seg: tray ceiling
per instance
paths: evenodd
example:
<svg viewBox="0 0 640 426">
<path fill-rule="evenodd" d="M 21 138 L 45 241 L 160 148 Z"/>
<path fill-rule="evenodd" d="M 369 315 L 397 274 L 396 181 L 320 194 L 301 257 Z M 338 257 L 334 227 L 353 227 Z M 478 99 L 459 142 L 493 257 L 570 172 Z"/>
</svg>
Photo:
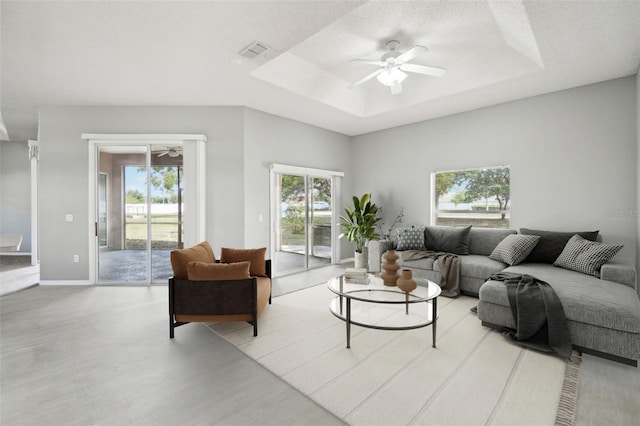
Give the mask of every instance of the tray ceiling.
<svg viewBox="0 0 640 426">
<path fill-rule="evenodd" d="M 640 2 L 632 1 L 482 1 L 232 1 L 170 2 L 84 1 L 1 2 L 1 113 L 11 140 L 36 139 L 38 107 L 45 105 L 242 105 L 347 134 L 355 135 L 573 87 L 635 74 L 640 60 Z M 404 81 L 402 94 L 394 95 L 374 78 L 353 90 L 347 86 L 375 70 L 376 66 L 352 62 L 355 58 L 379 60 L 389 39 L 400 40 L 400 52 L 419 44 L 430 50 L 412 62 L 447 68 L 444 78 L 412 74 Z M 251 60 L 237 53 L 255 40 L 270 48 L 266 53 Z"/>
</svg>

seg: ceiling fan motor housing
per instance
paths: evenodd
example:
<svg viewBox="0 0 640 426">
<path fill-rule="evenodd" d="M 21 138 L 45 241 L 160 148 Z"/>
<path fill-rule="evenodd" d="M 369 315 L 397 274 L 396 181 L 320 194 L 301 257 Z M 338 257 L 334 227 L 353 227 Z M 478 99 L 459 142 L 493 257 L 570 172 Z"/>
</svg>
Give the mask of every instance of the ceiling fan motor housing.
<svg viewBox="0 0 640 426">
<path fill-rule="evenodd" d="M 382 55 L 381 60 L 381 61 L 386 62 L 393 62 L 393 61 L 396 57 L 400 55 L 400 52 L 396 50 L 400 43 L 396 40 L 391 40 L 386 43 L 386 46 L 389 50 L 390 51 Z"/>
</svg>

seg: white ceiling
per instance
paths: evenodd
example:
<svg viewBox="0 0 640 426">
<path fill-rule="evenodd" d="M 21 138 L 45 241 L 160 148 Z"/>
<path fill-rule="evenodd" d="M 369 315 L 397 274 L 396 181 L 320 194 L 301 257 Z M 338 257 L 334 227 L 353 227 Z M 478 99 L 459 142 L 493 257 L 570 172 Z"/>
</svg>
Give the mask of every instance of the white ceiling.
<svg viewBox="0 0 640 426">
<path fill-rule="evenodd" d="M 37 107 L 45 105 L 242 105 L 350 135 L 356 135 L 531 96 L 635 74 L 640 62 L 640 1 L 303 1 L 137 1 L 1 1 L 1 24 L 1 116 L 12 141 L 37 138 Z M 375 70 L 375 66 L 351 62 L 354 58 L 377 59 L 385 52 L 384 43 L 392 38 L 400 41 L 400 52 L 419 44 L 430 50 L 413 63 L 446 67 L 447 75 L 438 78 L 412 74 L 403 83 L 403 93 L 394 96 L 374 78 L 353 90 L 346 86 Z M 240 57 L 237 52 L 256 39 L 272 50 L 253 60 Z"/>
</svg>

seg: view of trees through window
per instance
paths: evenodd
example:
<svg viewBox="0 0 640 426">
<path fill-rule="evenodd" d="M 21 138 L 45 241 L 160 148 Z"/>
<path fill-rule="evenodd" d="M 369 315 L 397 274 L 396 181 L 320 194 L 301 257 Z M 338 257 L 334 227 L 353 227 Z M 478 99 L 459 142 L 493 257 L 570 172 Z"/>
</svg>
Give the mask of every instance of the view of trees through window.
<svg viewBox="0 0 640 426">
<path fill-rule="evenodd" d="M 508 228 L 510 216 L 510 168 L 507 166 L 439 172 L 434 173 L 434 183 L 435 225 L 471 225 L 481 227 Z"/>
<path fill-rule="evenodd" d="M 151 191 L 151 233 L 152 249 L 171 249 L 182 248 L 183 234 L 182 201 L 178 195 L 182 185 L 181 178 L 183 173 L 182 166 L 152 166 L 150 175 Z M 125 248 L 130 249 L 146 249 L 147 231 L 147 205 L 146 182 L 147 176 L 146 167 L 134 166 L 125 166 L 125 179 L 126 183 L 125 202 Z"/>
<path fill-rule="evenodd" d="M 297 246 L 304 245 L 305 237 L 305 208 L 307 200 L 304 177 L 300 176 L 281 174 L 282 244 L 286 246 Z M 311 223 L 316 227 L 328 227 L 330 234 L 331 212 L 330 206 L 331 200 L 331 180 L 323 178 L 311 178 L 310 183 L 312 187 L 310 205 Z"/>
</svg>

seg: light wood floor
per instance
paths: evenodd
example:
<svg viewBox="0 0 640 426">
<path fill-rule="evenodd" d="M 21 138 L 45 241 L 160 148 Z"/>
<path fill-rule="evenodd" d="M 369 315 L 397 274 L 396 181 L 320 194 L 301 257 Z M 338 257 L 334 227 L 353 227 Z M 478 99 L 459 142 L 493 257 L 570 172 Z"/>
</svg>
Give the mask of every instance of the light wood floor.
<svg viewBox="0 0 640 426">
<path fill-rule="evenodd" d="M 176 339 L 168 339 L 167 286 L 133 287 L 66 287 L 38 286 L 0 298 L 0 422 L 3 426 L 20 425 L 107 425 L 304 424 L 323 425 L 342 424 L 339 420 L 249 358 L 201 324 L 190 324 L 176 329 Z M 577 425 L 638 425 L 640 417 L 640 370 L 584 354 L 578 404 Z M 274 294 L 282 294 L 325 281 L 340 271 L 340 267 L 334 266 L 274 279 Z"/>
</svg>

